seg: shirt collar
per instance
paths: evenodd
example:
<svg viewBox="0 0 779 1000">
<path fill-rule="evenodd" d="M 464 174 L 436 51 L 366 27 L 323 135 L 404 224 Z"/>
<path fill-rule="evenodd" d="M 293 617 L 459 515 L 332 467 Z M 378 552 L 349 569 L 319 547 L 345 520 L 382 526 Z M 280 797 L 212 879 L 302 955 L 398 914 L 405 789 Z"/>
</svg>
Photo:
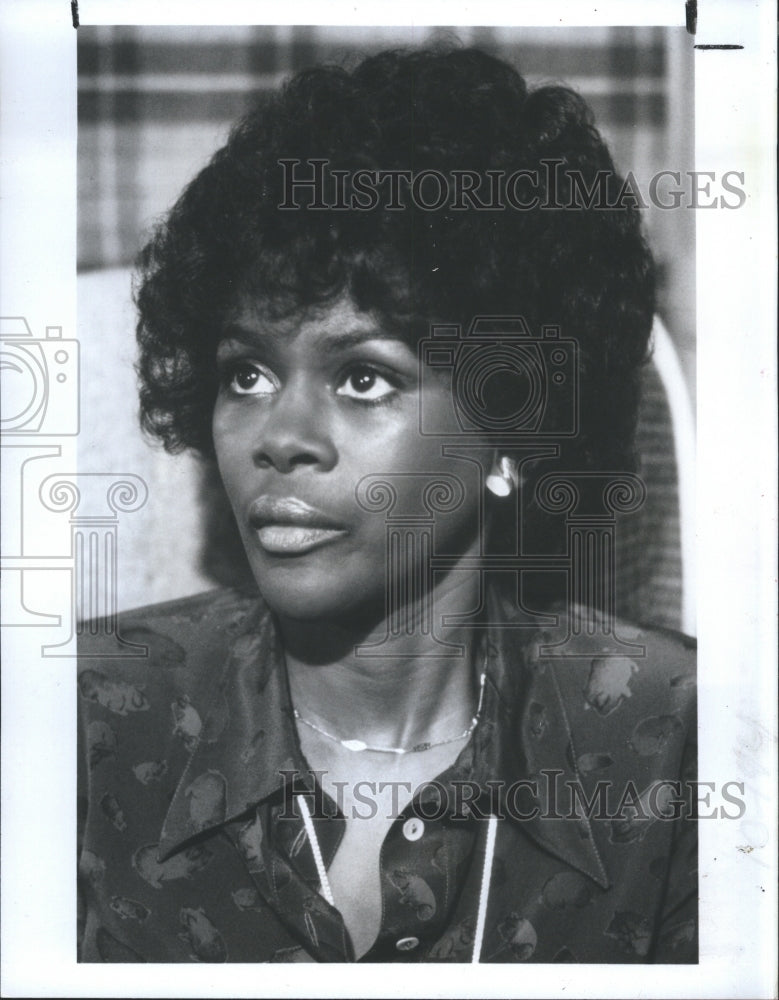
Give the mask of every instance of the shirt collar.
<svg viewBox="0 0 779 1000">
<path fill-rule="evenodd" d="M 586 819 L 578 822 L 559 814 L 552 799 L 555 789 L 577 779 L 570 757 L 571 732 L 560 688 L 552 665 L 536 656 L 541 633 L 536 629 L 521 626 L 493 591 L 487 604 L 490 622 L 484 631 L 486 680 L 481 719 L 469 743 L 452 767 L 450 777 L 463 777 L 478 784 L 500 806 L 500 815 L 520 823 L 524 832 L 545 849 L 606 888 L 610 884 Z M 245 813 L 284 789 L 285 773 L 296 772 L 305 783 L 308 772 L 298 740 L 279 637 L 271 614 L 260 601 L 236 633 L 225 631 L 221 649 L 210 649 L 211 664 L 203 664 L 214 680 L 206 686 L 203 703 L 210 706 L 200 737 L 179 781 L 164 822 L 159 845 L 161 862 L 189 841 Z M 516 782 L 534 782 L 537 793 L 533 799 Z M 221 660 L 223 669 L 214 673 L 212 665 Z"/>
<path fill-rule="evenodd" d="M 490 793 L 488 801 L 498 803 L 498 815 L 516 823 L 540 846 L 593 880 L 604 889 L 611 884 L 587 817 L 571 818 L 567 781 L 576 786 L 582 784 L 572 758 L 573 737 L 554 661 L 539 656 L 540 646 L 552 643 L 550 632 L 522 624 L 522 615 L 506 604 L 495 589 L 489 596 L 490 622 L 499 622 L 487 627 L 487 684 L 483 722 L 474 733 L 474 778 L 483 787 L 491 780 L 499 794 Z M 563 607 L 550 617 L 550 630 L 567 633 L 567 615 Z"/>
<path fill-rule="evenodd" d="M 226 635 L 220 652 L 213 651 L 211 664 L 196 665 L 217 675 L 204 689 L 202 703 L 209 706 L 199 739 L 183 771 L 163 824 L 159 850 L 161 860 L 171 855 L 187 841 L 246 812 L 281 789 L 284 781 L 283 773 L 304 767 L 294 722 L 279 638 L 269 610 L 259 601 L 236 635 Z M 216 715 L 223 720 L 222 725 L 212 723 Z M 214 671 L 221 658 L 222 670 Z"/>
</svg>

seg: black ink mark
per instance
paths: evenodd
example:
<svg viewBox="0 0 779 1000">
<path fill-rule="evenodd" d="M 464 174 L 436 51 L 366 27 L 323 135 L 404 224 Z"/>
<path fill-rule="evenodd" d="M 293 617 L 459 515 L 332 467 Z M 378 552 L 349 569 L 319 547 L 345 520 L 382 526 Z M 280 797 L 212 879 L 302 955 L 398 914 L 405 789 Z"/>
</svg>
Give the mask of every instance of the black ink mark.
<svg viewBox="0 0 779 1000">
<path fill-rule="evenodd" d="M 744 46 L 735 44 L 698 44 L 693 47 L 700 50 L 743 50 Z"/>
<path fill-rule="evenodd" d="M 79 26 L 79 21 L 78 0 L 71 0 L 71 9 L 73 29 L 77 29 Z"/>
<path fill-rule="evenodd" d="M 685 7 L 686 25 L 686 29 L 688 33 L 694 36 L 696 34 L 697 24 L 697 0 L 686 0 Z"/>
</svg>

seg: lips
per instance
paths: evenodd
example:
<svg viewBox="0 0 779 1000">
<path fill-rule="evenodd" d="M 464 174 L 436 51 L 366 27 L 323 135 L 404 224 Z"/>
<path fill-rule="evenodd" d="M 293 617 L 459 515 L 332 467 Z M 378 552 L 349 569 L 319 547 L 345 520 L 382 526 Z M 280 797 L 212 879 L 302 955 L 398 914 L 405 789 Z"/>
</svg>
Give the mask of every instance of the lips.
<svg viewBox="0 0 779 1000">
<path fill-rule="evenodd" d="M 274 497 L 263 495 L 252 502 L 249 511 L 248 522 L 257 534 L 258 540 L 265 551 L 271 554 L 288 555 L 302 554 L 333 542 L 347 534 L 347 530 L 343 525 L 316 508 L 295 497 Z"/>
</svg>

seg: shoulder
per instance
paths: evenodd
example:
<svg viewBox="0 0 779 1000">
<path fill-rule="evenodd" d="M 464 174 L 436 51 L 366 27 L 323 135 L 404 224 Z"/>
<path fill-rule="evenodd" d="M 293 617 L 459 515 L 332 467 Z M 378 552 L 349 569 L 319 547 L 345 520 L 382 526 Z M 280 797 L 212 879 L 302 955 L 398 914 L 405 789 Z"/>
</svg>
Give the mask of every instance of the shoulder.
<svg viewBox="0 0 779 1000">
<path fill-rule="evenodd" d="M 694 739 L 696 716 L 696 642 L 694 638 L 669 629 L 634 625 L 617 620 L 608 631 L 586 630 L 576 632 L 572 625 L 580 621 L 575 608 L 560 617 L 560 629 L 545 633 L 538 647 L 537 669 L 549 672 L 553 677 L 574 733 L 600 731 L 624 738 L 641 757 L 677 738 Z M 562 644 L 557 635 L 565 636 Z"/>
<path fill-rule="evenodd" d="M 93 776 L 99 763 L 103 781 L 120 772 L 133 773 L 136 764 L 144 769 L 138 780 L 144 781 L 149 773 L 177 772 L 200 738 L 209 735 L 211 726 L 219 727 L 219 718 L 210 719 L 220 702 L 220 685 L 234 646 L 241 648 L 240 637 L 266 621 L 269 613 L 259 597 L 225 588 L 190 597 L 127 611 L 114 620 L 96 619 L 80 625 L 78 652 L 78 691 L 79 739 L 84 741 L 79 758 Z"/>
<path fill-rule="evenodd" d="M 181 651 L 192 645 L 193 638 L 205 629 L 223 632 L 237 631 L 257 608 L 265 610 L 258 595 L 227 588 L 219 588 L 199 594 L 121 612 L 115 620 L 104 618 L 87 620 L 79 623 L 78 656 L 102 656 L 111 657 L 123 653 L 132 655 L 132 649 L 145 644 L 149 646 L 151 658 L 169 659 L 175 662 L 181 660 Z"/>
<path fill-rule="evenodd" d="M 258 595 L 225 588 L 123 612 L 115 619 L 93 619 L 79 624 L 78 645 L 79 687 L 83 696 L 93 701 L 104 679 L 138 679 L 151 680 L 159 676 L 193 675 L 214 665 L 214 658 L 226 649 L 231 638 L 243 631 L 252 621 L 268 614 Z"/>
</svg>

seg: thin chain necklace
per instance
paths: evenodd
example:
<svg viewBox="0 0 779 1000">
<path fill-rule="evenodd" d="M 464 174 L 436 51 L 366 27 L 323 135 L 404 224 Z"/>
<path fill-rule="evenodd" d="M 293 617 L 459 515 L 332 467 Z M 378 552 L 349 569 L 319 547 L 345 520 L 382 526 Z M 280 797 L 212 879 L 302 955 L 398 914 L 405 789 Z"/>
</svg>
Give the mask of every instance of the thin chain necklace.
<svg viewBox="0 0 779 1000">
<path fill-rule="evenodd" d="M 296 720 L 328 739 L 339 744 L 344 748 L 355 753 L 366 751 L 399 755 L 421 752 L 468 738 L 473 732 L 480 718 L 482 709 L 486 676 L 486 672 L 482 672 L 480 680 L 480 687 L 477 710 L 471 721 L 470 725 L 460 734 L 442 740 L 431 742 L 421 742 L 409 748 L 372 746 L 359 739 L 342 739 L 324 730 L 314 723 L 302 717 L 296 708 L 292 709 Z"/>
</svg>

